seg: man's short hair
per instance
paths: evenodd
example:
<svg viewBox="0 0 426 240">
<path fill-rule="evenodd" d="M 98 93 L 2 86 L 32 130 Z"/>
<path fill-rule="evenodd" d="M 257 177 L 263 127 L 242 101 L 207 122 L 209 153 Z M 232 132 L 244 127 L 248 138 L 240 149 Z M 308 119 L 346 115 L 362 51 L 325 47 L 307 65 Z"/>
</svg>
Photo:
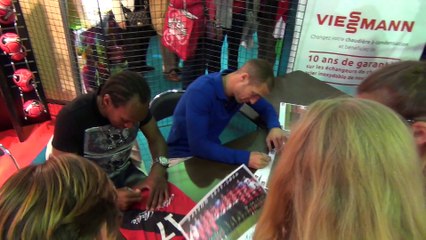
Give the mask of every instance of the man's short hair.
<svg viewBox="0 0 426 240">
<path fill-rule="evenodd" d="M 151 91 L 148 84 L 145 79 L 142 75 L 136 72 L 128 71 L 122 71 L 122 72 L 112 75 L 101 88 L 99 94 L 101 97 L 107 94 L 111 97 L 112 103 L 115 107 L 122 106 L 124 105 L 135 96 L 139 96 L 139 101 L 144 104 L 149 102 L 151 98 Z"/>
<path fill-rule="evenodd" d="M 240 70 L 248 73 L 252 79 L 253 80 L 257 83 L 263 84 L 263 83 L 267 84 L 269 90 L 272 90 L 274 83 L 275 78 L 273 70 L 273 66 L 266 60 L 262 59 L 252 59 L 248 61 L 247 61 Z"/>
</svg>

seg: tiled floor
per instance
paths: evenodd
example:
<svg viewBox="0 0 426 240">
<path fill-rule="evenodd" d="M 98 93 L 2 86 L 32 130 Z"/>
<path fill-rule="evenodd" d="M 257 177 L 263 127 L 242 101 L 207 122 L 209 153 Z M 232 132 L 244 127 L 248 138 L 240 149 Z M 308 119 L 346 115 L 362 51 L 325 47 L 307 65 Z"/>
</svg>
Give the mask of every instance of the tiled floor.
<svg viewBox="0 0 426 240">
<path fill-rule="evenodd" d="M 157 37 L 151 37 L 150 47 L 148 49 L 148 65 L 153 66 L 155 70 L 144 74 L 150 86 L 152 93 L 152 97 L 164 91 L 171 89 L 181 89 L 182 85 L 180 82 L 174 82 L 166 80 L 163 75 L 162 64 L 162 59 L 159 47 L 160 42 L 159 42 Z"/>
</svg>

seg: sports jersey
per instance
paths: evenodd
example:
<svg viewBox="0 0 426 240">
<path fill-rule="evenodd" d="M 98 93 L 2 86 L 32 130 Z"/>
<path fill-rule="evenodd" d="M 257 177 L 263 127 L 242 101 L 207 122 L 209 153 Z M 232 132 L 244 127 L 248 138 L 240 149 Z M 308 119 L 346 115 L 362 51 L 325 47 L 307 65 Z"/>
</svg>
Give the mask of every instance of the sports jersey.
<svg viewBox="0 0 426 240">
<path fill-rule="evenodd" d="M 185 239 L 179 229 L 180 228 L 178 224 L 183 218 L 196 204 L 196 203 L 175 186 L 168 182 L 169 193 L 170 197 L 168 201 L 164 203 L 162 207 L 153 211 L 146 211 L 146 202 L 149 195 L 149 191 L 142 191 L 141 193 L 143 201 L 133 205 L 131 209 L 123 213 L 123 221 L 120 230 L 123 236 L 128 240 L 132 240 L 171 239 L 176 240 Z"/>
</svg>

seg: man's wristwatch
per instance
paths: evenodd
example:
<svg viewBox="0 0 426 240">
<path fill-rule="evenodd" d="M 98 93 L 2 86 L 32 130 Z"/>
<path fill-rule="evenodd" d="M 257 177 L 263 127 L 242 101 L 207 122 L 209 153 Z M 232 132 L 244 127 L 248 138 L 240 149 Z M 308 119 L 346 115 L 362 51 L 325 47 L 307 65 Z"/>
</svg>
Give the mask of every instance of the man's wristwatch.
<svg viewBox="0 0 426 240">
<path fill-rule="evenodd" d="M 162 166 L 168 168 L 169 166 L 169 162 L 168 158 L 167 158 L 163 156 L 158 156 L 160 157 L 155 158 L 153 162 L 154 163 L 158 163 Z"/>
</svg>

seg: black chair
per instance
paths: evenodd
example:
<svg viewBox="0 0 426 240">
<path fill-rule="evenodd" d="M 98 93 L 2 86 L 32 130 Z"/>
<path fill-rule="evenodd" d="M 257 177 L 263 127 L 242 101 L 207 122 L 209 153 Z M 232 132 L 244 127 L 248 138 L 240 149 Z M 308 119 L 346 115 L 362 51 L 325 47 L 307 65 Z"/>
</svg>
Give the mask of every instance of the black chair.
<svg viewBox="0 0 426 240">
<path fill-rule="evenodd" d="M 150 103 L 149 106 L 152 116 L 154 117 L 156 121 L 160 121 L 164 119 L 172 116 L 175 108 L 179 100 L 184 93 L 186 91 L 182 90 L 178 90 L 174 89 L 175 90 L 168 90 L 164 92 L 160 93 L 153 98 Z"/>
<path fill-rule="evenodd" d="M 185 91 L 183 90 L 177 90 L 168 90 L 158 94 L 152 99 L 149 105 L 150 110 L 152 115 L 157 122 L 157 126 L 158 126 L 163 136 L 167 139 L 170 131 L 171 126 L 173 122 L 172 117 L 176 106 L 181 97 Z"/>
</svg>

